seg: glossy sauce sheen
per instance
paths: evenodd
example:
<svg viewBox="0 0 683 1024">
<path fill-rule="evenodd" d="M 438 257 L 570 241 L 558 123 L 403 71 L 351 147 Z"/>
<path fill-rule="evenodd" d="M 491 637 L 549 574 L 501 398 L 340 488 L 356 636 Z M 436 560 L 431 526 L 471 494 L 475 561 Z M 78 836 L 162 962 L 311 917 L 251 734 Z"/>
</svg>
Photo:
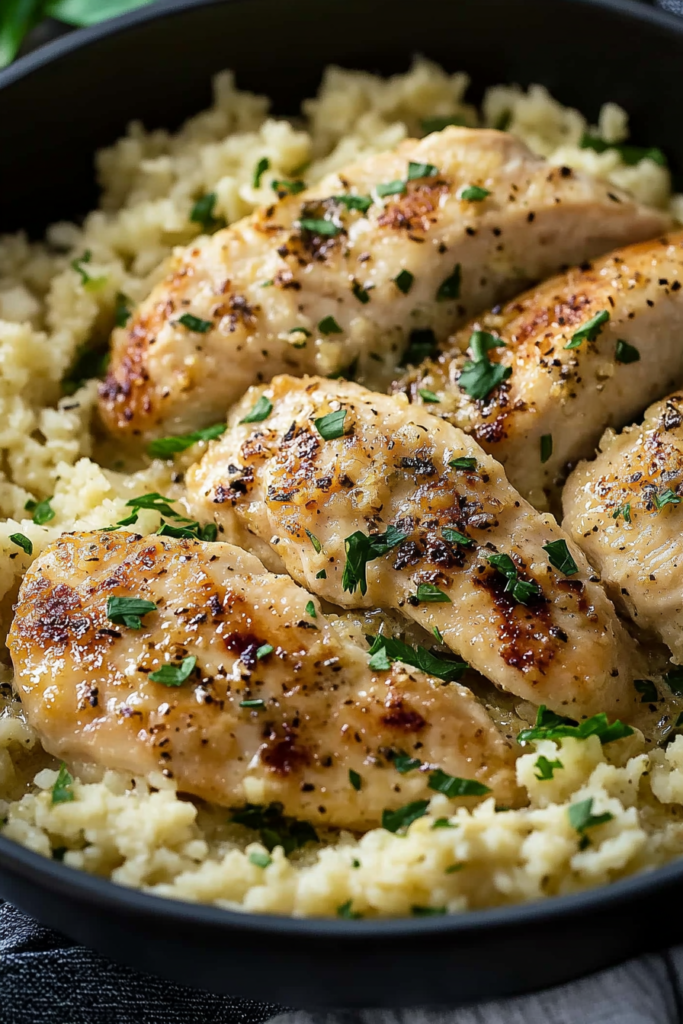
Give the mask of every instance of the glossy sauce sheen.
<svg viewBox="0 0 683 1024">
<path fill-rule="evenodd" d="M 550 566 L 543 544 L 567 538 L 552 517 L 539 514 L 511 488 L 501 467 L 462 431 L 397 397 L 374 394 L 357 385 L 339 381 L 278 377 L 267 388 L 253 389 L 233 412 L 229 430 L 188 474 L 188 489 L 202 515 L 213 514 L 228 539 L 248 546 L 254 537 L 270 545 L 290 574 L 310 590 L 337 605 L 352 607 L 393 607 L 430 630 L 437 626 L 447 644 L 495 684 L 537 704 L 544 703 L 559 712 L 579 717 L 600 711 L 627 717 L 631 708 L 634 649 L 596 577 L 576 545 L 567 541 L 579 571 L 570 578 Z M 406 535 L 404 541 L 367 565 L 367 595 L 344 590 L 345 540 L 355 532 L 383 534 L 390 524 Z M 505 591 L 506 580 L 485 558 L 496 552 L 511 556 L 523 580 L 536 582 L 543 594 L 523 605 Z M 344 436 L 324 441 L 313 421 L 337 409 L 345 409 Z M 261 394 L 274 406 L 261 423 L 239 424 Z M 449 600 L 426 604 L 415 599 L 419 584 L 437 586 Z M 453 469 L 448 463 L 459 456 L 476 459 L 476 470 Z M 471 540 L 469 546 L 448 541 L 443 529 L 455 529 Z M 307 533 L 318 539 L 319 553 Z"/>
<path fill-rule="evenodd" d="M 665 230 L 669 220 L 659 212 L 638 206 L 624 193 L 568 168 L 552 167 L 511 136 L 500 132 L 452 127 L 421 140 L 407 140 L 393 151 L 375 156 L 326 179 L 301 194 L 287 196 L 234 225 L 193 243 L 175 258 L 170 273 L 144 301 L 127 326 L 114 332 L 110 370 L 100 392 L 100 412 L 111 433 L 134 437 L 190 431 L 218 420 L 248 387 L 278 373 L 335 375 L 355 364 L 357 379 L 380 390 L 389 386 L 412 329 L 433 329 L 439 341 L 477 312 L 564 266 Z M 466 185 L 481 185 L 491 194 L 475 203 L 459 198 Z M 335 197 L 368 196 L 372 202 L 367 210 L 349 209 Z M 205 322 L 206 330 L 196 331 L 178 322 L 185 313 Z M 376 186 L 405 182 L 404 191 L 381 197 Z M 403 270 L 413 275 L 410 287 L 402 291 L 395 280 Z M 426 166 L 408 181 L 410 161 Z M 316 230 L 315 221 L 326 221 L 327 233 Z M 321 327 L 331 316 L 336 326 Z"/>
<path fill-rule="evenodd" d="M 51 545 L 30 567 L 21 589 L 9 643 L 22 702 L 47 751 L 69 761 L 90 760 L 139 775 L 160 768 L 182 791 L 225 806 L 281 801 L 286 813 L 321 824 L 360 829 L 379 825 L 382 812 L 429 796 L 428 768 L 487 784 L 502 804 L 512 805 L 519 801 L 514 775 L 514 748 L 470 692 L 456 683 L 446 684 L 397 663 L 387 673 L 370 670 L 366 652 L 331 628 L 314 599 L 315 617 L 307 606 L 311 597 L 287 577 L 270 575 L 255 557 L 227 544 L 103 532 L 66 535 Z M 140 631 L 108 620 L 107 601 L 114 595 L 154 601 L 158 610 L 143 615 Z M 183 685 L 170 687 L 149 679 L 164 664 L 179 665 L 188 655 L 197 657 L 196 669 Z M 426 764 L 405 777 L 392 766 L 391 752 L 403 749 Z M 241 700 L 263 700 L 259 708 L 240 707 Z M 359 791 L 350 784 L 350 769 L 361 777 Z M 259 659 L 257 651 L 268 643 L 275 649 Z"/>
</svg>

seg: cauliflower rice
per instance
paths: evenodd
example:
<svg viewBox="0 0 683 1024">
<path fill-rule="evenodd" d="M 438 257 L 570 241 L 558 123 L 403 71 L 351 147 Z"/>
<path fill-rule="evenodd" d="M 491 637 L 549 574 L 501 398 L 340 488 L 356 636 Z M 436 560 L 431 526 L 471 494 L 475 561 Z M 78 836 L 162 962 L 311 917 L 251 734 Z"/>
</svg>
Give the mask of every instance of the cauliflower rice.
<svg viewBox="0 0 683 1024">
<path fill-rule="evenodd" d="M 639 201 L 669 210 L 683 223 L 683 195 L 672 195 L 669 171 L 654 158 L 626 164 L 617 148 L 599 152 L 579 146 L 586 130 L 615 145 L 629 137 L 626 112 L 606 102 L 592 130 L 579 112 L 559 105 L 542 86 L 490 88 L 480 111 L 465 102 L 466 74 L 449 75 L 426 60 L 416 60 L 410 71 L 387 80 L 362 72 L 328 68 L 317 98 L 304 101 L 301 116 L 290 121 L 268 117 L 268 99 L 238 90 L 229 72 L 216 77 L 214 105 L 173 134 L 132 123 L 126 136 L 96 156 L 102 203 L 82 224 L 60 223 L 48 228 L 45 242 L 31 243 L 22 235 L 0 238 L 0 562 L 0 618 L 6 635 L 21 578 L 31 560 L 64 531 L 99 529 L 124 517 L 128 498 L 151 490 L 182 498 L 183 461 L 124 464 L 114 446 L 98 437 L 94 427 L 97 382 L 72 369 L 87 348 L 105 345 L 120 301 L 140 302 L 162 275 L 173 247 L 187 244 L 202 230 L 189 216 L 197 198 L 215 192 L 213 216 L 231 223 L 272 198 L 271 181 L 303 173 L 309 183 L 357 158 L 392 147 L 407 136 L 423 134 L 423 119 L 455 117 L 472 126 L 502 124 L 553 163 L 577 167 L 631 191 Z M 59 766 L 41 747 L 13 695 L 9 657 L 4 647 L 0 667 L 0 806 L 4 835 L 43 855 L 124 884 L 167 896 L 251 911 L 299 915 L 382 916 L 463 911 L 581 890 L 663 864 L 683 848 L 683 734 L 664 747 L 648 751 L 640 732 L 602 747 L 599 738 L 544 740 L 527 746 L 517 762 L 518 782 L 528 792 L 529 806 L 519 810 L 498 809 L 490 798 L 470 812 L 435 794 L 426 813 L 400 835 L 377 828 L 360 837 L 334 833 L 287 856 L 280 845 L 269 851 L 254 830 L 230 821 L 230 812 L 178 797 L 173 783 L 159 774 L 142 779 L 88 765 L 73 765 L 68 800 L 53 801 Z M 49 497 L 54 516 L 41 525 L 26 517 L 25 506 Z M 142 510 L 135 532 L 154 532 L 160 524 L 157 512 Z M 581 830 L 567 808 L 581 803 L 590 823 Z M 538 758 L 560 763 L 549 778 L 539 778 Z M 20 532 L 33 542 L 31 557 L 9 538 Z M 270 164 L 256 188 L 253 170 L 265 156 Z"/>
</svg>

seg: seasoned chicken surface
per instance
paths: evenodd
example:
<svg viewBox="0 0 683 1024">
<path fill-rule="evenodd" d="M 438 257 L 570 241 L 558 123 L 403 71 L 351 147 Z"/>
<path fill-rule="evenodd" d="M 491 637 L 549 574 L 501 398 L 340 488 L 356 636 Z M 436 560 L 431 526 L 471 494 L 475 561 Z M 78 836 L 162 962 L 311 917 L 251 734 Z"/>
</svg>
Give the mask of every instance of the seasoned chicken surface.
<svg viewBox="0 0 683 1024">
<path fill-rule="evenodd" d="M 497 685 L 531 701 L 577 717 L 601 711 L 628 717 L 633 699 L 630 673 L 634 650 L 601 586 L 581 553 L 550 516 L 539 515 L 508 483 L 501 467 L 462 431 L 397 397 L 374 394 L 355 384 L 314 378 L 297 380 L 283 375 L 264 388 L 254 388 L 234 411 L 228 431 L 188 474 L 188 490 L 203 515 L 212 513 L 227 538 L 249 545 L 249 533 L 269 543 L 293 577 L 321 597 L 342 607 L 395 607 L 430 631 L 437 629 L 446 644 Z M 260 422 L 242 422 L 252 408 L 260 408 Z M 566 571 L 553 567 L 544 545 L 552 544 L 553 557 Z"/>
<path fill-rule="evenodd" d="M 374 156 L 296 195 L 297 183 L 280 183 L 280 200 L 236 224 L 196 242 L 176 256 L 168 276 L 155 289 L 126 326 L 114 332 L 109 373 L 100 393 L 100 411 L 110 432 L 131 436 L 189 432 L 220 419 L 249 385 L 267 380 L 277 373 L 339 375 L 353 365 L 359 381 L 384 390 L 408 344 L 407 361 L 418 362 L 434 344 L 474 314 L 561 267 L 663 231 L 669 222 L 663 214 L 638 206 L 626 194 L 571 169 L 551 166 L 509 135 L 494 131 L 451 128 L 419 140 L 406 140 L 394 151 Z"/>
<path fill-rule="evenodd" d="M 541 507 L 555 498 L 566 466 L 592 454 L 604 427 L 628 424 L 649 403 L 683 381 L 683 232 L 669 237 L 625 248 L 546 282 L 502 308 L 478 318 L 449 340 L 442 353 L 405 376 L 394 388 L 409 394 L 412 402 L 430 402 L 429 409 L 472 434 L 482 446 L 502 463 L 512 484 L 533 503 Z M 495 366 L 478 390 L 478 376 L 464 366 L 478 356 Z M 488 332 L 483 344 L 500 345 L 481 352 L 481 332 Z M 509 375 L 500 382 L 500 366 Z"/>
<path fill-rule="evenodd" d="M 397 662 L 387 671 L 372 670 L 364 650 L 330 627 L 317 602 L 287 577 L 268 574 L 256 557 L 226 544 L 102 532 L 64 535 L 33 563 L 22 585 L 9 641 L 19 692 L 30 721 L 48 751 L 67 760 L 88 760 L 138 774 L 161 768 L 182 791 L 222 805 L 282 801 L 286 813 L 319 823 L 361 829 L 379 825 L 382 812 L 431 795 L 428 778 L 432 769 L 485 784 L 505 806 L 520 800 L 514 777 L 513 746 L 466 687 L 432 678 Z M 146 611 L 123 611 L 134 619 L 123 622 L 109 602 L 123 597 L 151 603 Z M 401 776 L 390 759 L 399 750 L 423 760 L 423 768 Z M 162 668 L 171 675 L 165 684 L 153 677 Z"/>
<path fill-rule="evenodd" d="M 648 409 L 642 425 L 626 428 L 619 436 L 609 431 L 600 443 L 602 450 L 594 461 L 581 463 L 570 477 L 563 492 L 564 526 L 601 572 L 603 579 L 615 601 L 642 628 L 668 645 L 677 663 L 683 663 L 683 392 L 679 391 Z"/>
</svg>

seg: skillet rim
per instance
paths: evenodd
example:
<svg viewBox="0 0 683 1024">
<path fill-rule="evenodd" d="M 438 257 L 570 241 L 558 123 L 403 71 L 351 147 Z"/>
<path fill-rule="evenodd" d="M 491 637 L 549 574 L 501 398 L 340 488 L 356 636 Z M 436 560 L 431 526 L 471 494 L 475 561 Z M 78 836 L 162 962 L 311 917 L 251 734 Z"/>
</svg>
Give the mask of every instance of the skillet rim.
<svg viewBox="0 0 683 1024">
<path fill-rule="evenodd" d="M 294 935 L 301 938 L 352 941 L 408 937 L 416 935 L 435 936 L 476 934 L 491 929 L 508 929 L 552 920 L 558 922 L 600 907 L 625 905 L 635 897 L 644 897 L 683 880 L 683 853 L 678 861 L 573 894 L 548 897 L 526 903 L 468 911 L 429 918 L 374 918 L 361 921 L 253 913 L 186 901 L 129 887 L 47 858 L 0 834 L 0 873 L 6 870 L 68 898 L 91 899 L 99 909 L 119 909 L 136 916 L 235 932 L 242 931 L 273 938 Z M 58 61 L 107 36 L 117 34 L 158 19 L 176 16 L 195 8 L 252 2 L 245 0 L 163 0 L 104 22 L 67 34 L 22 57 L 0 72 L 0 91 L 53 62 Z M 572 0 L 573 5 L 603 9 L 616 18 L 655 25 L 670 33 L 683 37 L 683 19 L 637 0 Z"/>
</svg>

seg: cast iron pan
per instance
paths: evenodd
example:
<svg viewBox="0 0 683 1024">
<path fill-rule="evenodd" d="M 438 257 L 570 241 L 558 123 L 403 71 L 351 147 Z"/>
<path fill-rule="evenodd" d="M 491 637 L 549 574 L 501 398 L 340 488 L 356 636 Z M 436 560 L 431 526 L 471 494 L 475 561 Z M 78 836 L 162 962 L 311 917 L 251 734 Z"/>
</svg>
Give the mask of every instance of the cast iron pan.
<svg viewBox="0 0 683 1024">
<path fill-rule="evenodd" d="M 208 104 L 210 75 L 223 68 L 234 68 L 240 86 L 274 96 L 278 112 L 295 112 L 301 99 L 315 92 L 323 66 L 331 62 L 388 73 L 405 69 L 413 53 L 423 53 L 452 70 L 465 68 L 473 77 L 475 97 L 488 83 L 542 81 L 558 98 L 595 117 L 602 100 L 616 100 L 630 112 L 635 142 L 663 147 L 675 168 L 683 169 L 683 23 L 639 4 L 592 0 L 437 0 L 426 17 L 416 0 L 201 0 L 166 4 L 60 40 L 0 73 L 0 233 L 26 227 L 38 235 L 49 221 L 82 215 L 97 201 L 91 165 L 94 150 L 116 138 L 131 118 L 171 127 Z M 171 901 L 128 890 L 42 858 L 0 837 L 0 894 L 46 924 L 112 958 L 189 985 L 296 1006 L 359 1007 L 459 1002 L 521 993 L 563 982 L 683 938 L 683 862 L 585 894 L 516 907 L 434 919 L 374 921 L 301 920 L 247 915 Z"/>
</svg>

